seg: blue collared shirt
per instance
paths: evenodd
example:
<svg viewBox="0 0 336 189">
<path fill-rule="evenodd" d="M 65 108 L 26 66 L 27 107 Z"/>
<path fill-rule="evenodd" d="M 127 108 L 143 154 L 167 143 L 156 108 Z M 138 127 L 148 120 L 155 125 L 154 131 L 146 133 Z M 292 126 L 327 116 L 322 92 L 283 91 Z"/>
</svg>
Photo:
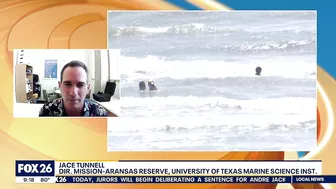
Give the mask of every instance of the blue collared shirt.
<svg viewBox="0 0 336 189">
<path fill-rule="evenodd" d="M 61 117 L 68 116 L 68 115 L 65 110 L 63 103 L 63 99 L 59 98 L 45 104 L 41 109 L 39 113 L 39 117 L 44 117 L 48 116 L 55 117 Z M 84 107 L 81 116 L 84 117 L 104 116 L 108 116 L 108 112 L 102 106 L 92 100 L 86 99 L 84 101 Z"/>
</svg>

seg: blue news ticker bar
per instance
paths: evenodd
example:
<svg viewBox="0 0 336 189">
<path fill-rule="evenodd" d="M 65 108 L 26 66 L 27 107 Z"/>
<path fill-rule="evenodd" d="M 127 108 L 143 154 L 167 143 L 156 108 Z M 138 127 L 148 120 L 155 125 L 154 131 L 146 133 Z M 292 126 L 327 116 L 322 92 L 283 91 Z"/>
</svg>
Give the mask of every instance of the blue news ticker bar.
<svg viewBox="0 0 336 189">
<path fill-rule="evenodd" d="M 291 183 L 291 176 L 67 176 L 61 177 L 63 176 L 57 176 L 57 180 L 56 183 Z"/>
<path fill-rule="evenodd" d="M 51 160 L 42 160 L 44 161 L 38 160 L 17 160 L 15 166 L 15 173 L 17 177 L 21 177 L 19 176 L 26 177 L 31 177 L 35 176 L 44 177 L 50 177 L 55 176 L 55 161 Z"/>
</svg>

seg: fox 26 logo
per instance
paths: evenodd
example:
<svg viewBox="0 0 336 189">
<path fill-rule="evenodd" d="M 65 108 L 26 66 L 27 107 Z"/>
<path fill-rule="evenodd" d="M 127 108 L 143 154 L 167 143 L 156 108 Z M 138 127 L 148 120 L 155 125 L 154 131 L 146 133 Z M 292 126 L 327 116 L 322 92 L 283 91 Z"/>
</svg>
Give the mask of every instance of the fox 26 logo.
<svg viewBox="0 0 336 189">
<path fill-rule="evenodd" d="M 16 176 L 54 176 L 55 172 L 55 162 L 53 161 L 37 161 L 27 160 L 29 161 L 23 160 L 19 160 L 17 161 L 16 162 Z"/>
</svg>

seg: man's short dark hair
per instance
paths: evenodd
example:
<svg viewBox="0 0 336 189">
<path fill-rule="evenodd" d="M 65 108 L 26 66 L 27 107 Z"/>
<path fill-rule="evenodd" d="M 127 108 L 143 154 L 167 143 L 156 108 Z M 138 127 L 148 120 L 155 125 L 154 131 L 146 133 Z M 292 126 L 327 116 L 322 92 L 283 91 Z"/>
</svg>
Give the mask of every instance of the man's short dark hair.
<svg viewBox="0 0 336 189">
<path fill-rule="evenodd" d="M 88 77 L 88 70 L 86 65 L 82 62 L 77 60 L 74 60 L 68 63 L 62 68 L 61 73 L 61 83 L 63 80 L 63 76 L 64 70 L 68 67 L 80 67 L 84 69 Z"/>
</svg>

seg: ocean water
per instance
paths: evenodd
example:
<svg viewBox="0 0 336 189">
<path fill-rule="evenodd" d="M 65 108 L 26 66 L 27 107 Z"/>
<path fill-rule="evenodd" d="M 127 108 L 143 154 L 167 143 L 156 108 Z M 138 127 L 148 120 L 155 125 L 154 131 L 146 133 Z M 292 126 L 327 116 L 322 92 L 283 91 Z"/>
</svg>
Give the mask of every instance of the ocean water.
<svg viewBox="0 0 336 189">
<path fill-rule="evenodd" d="M 108 149 L 114 151 L 189 150 L 206 151 L 266 150 L 309 150 L 316 147 L 316 12 L 192 12 L 182 12 L 178 11 L 168 12 L 108 12 L 108 46 L 112 49 L 121 49 L 121 56 L 119 60 L 121 74 L 121 117 L 109 119 Z M 154 80 L 158 88 L 156 92 L 139 92 L 138 82 L 142 81 Z M 254 74 L 256 66 L 262 67 L 261 77 Z"/>
</svg>

